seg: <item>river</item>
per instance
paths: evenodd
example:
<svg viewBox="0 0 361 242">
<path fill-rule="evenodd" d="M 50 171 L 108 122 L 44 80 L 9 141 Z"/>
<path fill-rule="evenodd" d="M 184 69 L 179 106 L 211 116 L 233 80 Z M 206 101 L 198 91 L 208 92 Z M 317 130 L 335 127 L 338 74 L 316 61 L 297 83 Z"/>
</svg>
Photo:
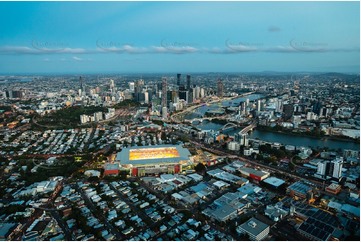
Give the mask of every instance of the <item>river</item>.
<svg viewBox="0 0 361 242">
<path fill-rule="evenodd" d="M 257 129 L 249 133 L 251 139 L 258 139 L 270 142 L 275 142 L 287 145 L 302 146 L 314 148 L 320 147 L 320 148 L 324 147 L 328 147 L 330 149 L 345 149 L 360 150 L 360 144 L 350 141 L 345 141 L 329 139 L 328 138 L 322 139 L 311 137 L 299 136 L 288 134 L 278 133 L 260 130 Z M 212 129 L 217 131 L 224 125 L 206 121 L 205 121 L 195 126 L 202 130 L 208 130 Z M 236 129 L 231 129 L 225 132 L 224 133 L 232 136 L 237 133 L 242 129 L 238 128 Z"/>
<path fill-rule="evenodd" d="M 207 111 L 215 111 L 220 109 L 223 107 L 237 107 L 239 106 L 241 102 L 245 102 L 248 98 L 250 102 L 251 101 L 254 101 L 265 97 L 264 95 L 258 94 L 252 94 L 244 97 L 234 98 L 236 99 L 225 101 L 223 101 L 212 104 L 208 106 L 205 104 L 202 106 L 197 108 L 191 113 L 186 115 L 184 119 L 191 119 L 203 117 Z"/>
</svg>

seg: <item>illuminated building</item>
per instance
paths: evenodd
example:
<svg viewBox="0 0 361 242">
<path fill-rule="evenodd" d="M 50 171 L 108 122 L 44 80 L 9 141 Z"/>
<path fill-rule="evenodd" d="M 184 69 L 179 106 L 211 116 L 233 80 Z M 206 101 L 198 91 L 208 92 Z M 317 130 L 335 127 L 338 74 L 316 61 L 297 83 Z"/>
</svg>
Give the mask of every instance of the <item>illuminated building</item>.
<svg viewBox="0 0 361 242">
<path fill-rule="evenodd" d="M 125 148 L 117 154 L 115 161 L 120 163 L 121 169 L 125 169 L 130 170 L 131 176 L 142 176 L 151 174 L 168 173 L 178 173 L 182 171 L 182 166 L 191 163 L 190 157 L 191 155 L 188 149 L 184 148 L 180 145 L 160 145 L 158 146 L 132 147 Z"/>
</svg>

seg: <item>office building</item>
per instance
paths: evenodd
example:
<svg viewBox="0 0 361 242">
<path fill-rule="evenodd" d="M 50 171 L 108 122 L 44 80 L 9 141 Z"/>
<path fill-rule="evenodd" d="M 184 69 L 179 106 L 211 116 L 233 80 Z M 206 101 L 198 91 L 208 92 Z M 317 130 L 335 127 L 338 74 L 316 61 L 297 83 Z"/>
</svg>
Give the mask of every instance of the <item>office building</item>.
<svg viewBox="0 0 361 242">
<path fill-rule="evenodd" d="M 316 176 L 321 178 L 332 177 L 338 179 L 342 177 L 342 173 L 343 159 L 341 158 L 335 158 L 335 159 L 331 161 L 323 160 L 317 163 L 317 171 L 315 175 Z"/>
<path fill-rule="evenodd" d="M 191 89 L 191 76 L 189 75 L 186 76 L 187 84 L 187 90 L 190 91 Z"/>
<path fill-rule="evenodd" d="M 163 107 L 167 107 L 167 80 L 164 76 L 164 78 L 162 78 L 162 104 L 161 102 L 162 106 Z"/>
<path fill-rule="evenodd" d="M 223 97 L 223 93 L 224 89 L 223 91 L 224 88 L 223 83 L 221 79 L 218 79 L 217 84 L 217 96 L 221 98 Z"/>
<path fill-rule="evenodd" d="M 261 110 L 261 100 L 259 100 L 261 99 L 257 100 L 257 111 L 260 112 Z"/>
<path fill-rule="evenodd" d="M 163 119 L 167 119 L 167 115 L 168 115 L 167 111 L 167 107 L 163 106 L 165 107 L 162 107 L 162 117 Z"/>
<path fill-rule="evenodd" d="M 181 83 L 181 74 L 177 74 L 177 86 L 179 87 Z"/>
<path fill-rule="evenodd" d="M 335 160 L 331 161 L 331 163 L 333 167 L 332 177 L 338 179 L 342 177 L 342 173 L 343 159 L 341 158 L 336 158 Z"/>
<path fill-rule="evenodd" d="M 251 240 L 255 241 L 259 241 L 264 239 L 268 236 L 270 229 L 270 227 L 266 224 L 262 222 L 257 219 L 253 218 L 251 218 L 246 222 L 236 228 L 237 233 L 242 234 L 248 234 L 250 239 Z"/>
<path fill-rule="evenodd" d="M 285 120 L 289 120 L 292 116 L 294 111 L 294 107 L 293 104 L 286 104 L 284 105 L 283 106 L 284 118 Z"/>
<path fill-rule="evenodd" d="M 136 91 L 135 90 L 135 84 L 136 83 L 132 82 L 127 83 L 129 84 L 129 90 L 132 92 Z"/>
</svg>

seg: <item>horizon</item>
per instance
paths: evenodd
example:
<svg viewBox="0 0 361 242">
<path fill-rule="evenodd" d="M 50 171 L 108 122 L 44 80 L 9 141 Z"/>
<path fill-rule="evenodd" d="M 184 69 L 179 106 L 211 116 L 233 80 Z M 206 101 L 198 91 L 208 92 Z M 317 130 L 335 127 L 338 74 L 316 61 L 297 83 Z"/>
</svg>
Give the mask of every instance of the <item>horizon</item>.
<svg viewBox="0 0 361 242">
<path fill-rule="evenodd" d="M 44 73 L 18 73 L 14 74 L 8 73 L 0 73 L 0 77 L 8 77 L 15 76 L 13 77 L 22 76 L 76 76 L 109 75 L 175 75 L 179 73 L 183 75 L 187 75 L 188 74 L 193 75 L 216 74 L 223 74 L 227 75 L 232 74 L 244 74 L 249 75 L 253 74 L 276 75 L 299 74 L 299 75 L 304 74 L 316 75 L 329 74 L 353 75 L 360 75 L 360 72 L 348 72 L 326 71 L 322 72 L 312 71 L 255 71 L 231 72 L 215 71 L 183 72 L 145 72 L 139 71 L 141 72 L 103 72 L 105 73 L 99 72 L 93 72 L 62 73 L 58 72 Z"/>
<path fill-rule="evenodd" d="M 0 75 L 63 75 L 81 73 L 85 74 L 146 73 L 256 73 L 264 72 L 313 73 L 324 73 L 333 72 L 349 74 L 360 74 L 360 2 L 102 2 L 0 2 L 0 29 L 2 33 L 0 40 Z M 267 11 L 272 7 L 273 11 Z"/>
</svg>

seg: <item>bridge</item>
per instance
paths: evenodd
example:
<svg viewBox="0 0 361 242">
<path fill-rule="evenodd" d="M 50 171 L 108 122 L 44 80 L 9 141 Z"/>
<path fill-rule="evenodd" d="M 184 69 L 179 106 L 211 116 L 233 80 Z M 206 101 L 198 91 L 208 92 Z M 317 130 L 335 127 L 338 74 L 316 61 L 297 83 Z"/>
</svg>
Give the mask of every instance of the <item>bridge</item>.
<svg viewBox="0 0 361 242">
<path fill-rule="evenodd" d="M 257 125 L 257 124 L 254 120 L 252 123 L 240 131 L 241 134 L 246 134 L 250 131 L 254 129 Z"/>
<path fill-rule="evenodd" d="M 240 127 L 238 126 L 240 125 L 235 123 L 229 122 L 223 126 L 219 131 L 222 132 L 228 129 Z"/>
<path fill-rule="evenodd" d="M 224 116 L 209 117 L 199 118 L 189 119 L 185 119 L 184 122 L 188 122 L 191 123 L 195 121 L 201 122 L 200 123 L 204 121 L 204 120 L 211 121 L 214 119 L 221 119 L 225 120 L 229 118 L 229 115 L 222 115 Z"/>
<path fill-rule="evenodd" d="M 253 90 L 252 92 L 244 93 L 236 96 L 223 98 L 222 99 L 216 96 L 212 96 L 211 100 L 207 101 L 207 102 L 195 105 L 190 106 L 186 108 L 186 109 L 172 115 L 171 115 L 170 119 L 174 122 L 178 123 L 182 123 L 184 120 L 185 122 L 184 117 L 185 117 L 187 113 L 191 113 L 194 109 L 198 108 L 204 105 L 208 105 L 219 102 L 223 101 L 232 100 L 241 97 L 253 94 L 254 93 L 256 93 Z"/>
</svg>

